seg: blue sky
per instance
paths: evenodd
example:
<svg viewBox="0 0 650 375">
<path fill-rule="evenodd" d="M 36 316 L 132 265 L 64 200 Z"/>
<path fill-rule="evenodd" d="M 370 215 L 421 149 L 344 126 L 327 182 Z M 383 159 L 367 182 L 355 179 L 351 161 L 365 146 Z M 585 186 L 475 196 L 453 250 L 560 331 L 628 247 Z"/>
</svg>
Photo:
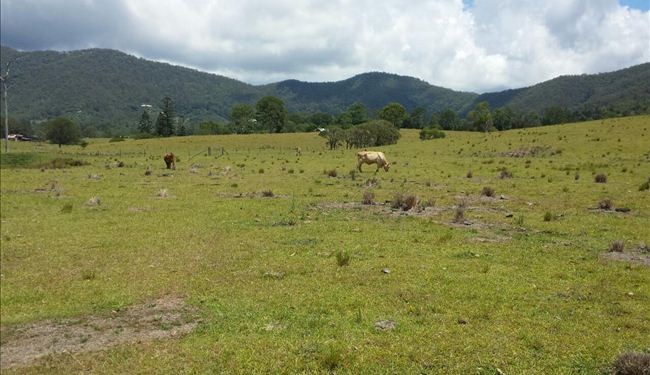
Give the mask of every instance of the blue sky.
<svg viewBox="0 0 650 375">
<path fill-rule="evenodd" d="M 620 0 L 620 4 L 627 6 L 631 8 L 647 11 L 650 9 L 650 0 Z"/>
<path fill-rule="evenodd" d="M 168 62 L 230 77 L 253 84 L 261 84 L 290 79 L 317 82 L 342 80 L 363 72 L 380 71 L 416 77 L 435 85 L 466 91 L 481 92 L 528 86 L 562 75 L 608 72 L 650 61 L 650 0 L 410 0 L 407 7 L 399 0 L 157 0 L 1 0 L 0 5 L 0 43 L 22 50 L 74 50 L 88 48 L 111 48 L 151 60 Z"/>
</svg>

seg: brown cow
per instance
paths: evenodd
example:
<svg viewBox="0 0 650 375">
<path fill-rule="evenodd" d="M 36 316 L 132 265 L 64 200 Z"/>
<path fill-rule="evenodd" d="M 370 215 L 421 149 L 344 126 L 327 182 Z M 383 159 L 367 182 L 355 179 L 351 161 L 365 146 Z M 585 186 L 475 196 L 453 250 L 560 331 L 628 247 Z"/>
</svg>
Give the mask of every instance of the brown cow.
<svg viewBox="0 0 650 375">
<path fill-rule="evenodd" d="M 389 171 L 389 165 L 383 152 L 371 151 L 361 151 L 357 153 L 357 166 L 359 171 L 362 172 L 361 168 L 362 164 L 377 164 L 377 172 L 381 166 L 385 171 Z"/>
<path fill-rule="evenodd" d="M 174 154 L 170 152 L 170 153 L 165 154 L 164 159 L 167 169 L 171 169 L 175 170 L 175 161 L 176 159 Z"/>
</svg>

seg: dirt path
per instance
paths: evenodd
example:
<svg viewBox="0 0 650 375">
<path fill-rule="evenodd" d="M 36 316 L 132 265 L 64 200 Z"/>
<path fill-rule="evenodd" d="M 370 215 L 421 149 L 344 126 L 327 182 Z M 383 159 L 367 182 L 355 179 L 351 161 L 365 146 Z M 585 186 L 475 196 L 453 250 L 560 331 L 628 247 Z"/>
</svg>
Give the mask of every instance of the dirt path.
<svg viewBox="0 0 650 375">
<path fill-rule="evenodd" d="M 141 305 L 136 305 L 112 312 L 110 316 L 87 316 L 73 319 L 49 320 L 4 328 L 1 329 L 0 358 L 0 369 L 25 366 L 45 356 L 66 353 L 77 353 L 102 350 L 122 344 L 142 342 L 171 337 L 176 337 L 192 331 L 198 325 L 198 310 L 187 305 L 182 298 L 167 297 Z"/>
</svg>

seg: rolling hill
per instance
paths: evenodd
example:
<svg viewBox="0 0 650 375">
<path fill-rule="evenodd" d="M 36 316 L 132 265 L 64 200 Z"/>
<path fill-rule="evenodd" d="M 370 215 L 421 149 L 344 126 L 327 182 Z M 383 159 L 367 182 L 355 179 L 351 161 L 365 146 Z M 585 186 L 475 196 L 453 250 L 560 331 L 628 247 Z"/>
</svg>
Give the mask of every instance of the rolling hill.
<svg viewBox="0 0 650 375">
<path fill-rule="evenodd" d="M 562 76 L 529 87 L 493 93 L 486 93 L 475 98 L 474 104 L 486 100 L 492 108 L 508 106 L 519 110 L 532 111 L 538 113 L 549 107 L 562 107 L 571 110 L 579 110 L 590 107 L 600 108 L 601 107 L 610 108 L 615 111 L 624 113 L 629 111 L 629 114 L 648 113 L 650 109 L 650 63 L 646 63 L 613 72 L 589 75 L 567 76 Z"/>
<path fill-rule="evenodd" d="M 416 78 L 376 72 L 364 73 L 342 81 L 314 83 L 291 80 L 257 86 L 226 77 L 135 57 L 119 51 L 104 49 L 91 49 L 68 52 L 41 51 L 25 52 L 2 46 L 0 55 L 3 66 L 8 60 L 17 59 L 12 66 L 9 84 L 10 116 L 28 120 L 44 120 L 60 116 L 67 116 L 82 124 L 91 124 L 99 129 L 133 129 L 138 120 L 142 104 L 158 105 L 164 96 L 170 96 L 174 100 L 178 114 L 194 122 L 227 119 L 233 105 L 240 103 L 253 104 L 266 94 L 282 98 L 289 111 L 339 113 L 355 102 L 364 104 L 372 113 L 390 102 L 399 102 L 409 110 L 422 106 L 430 113 L 449 108 L 464 115 L 480 101 L 487 101 L 491 108 L 507 106 L 526 112 L 540 112 L 549 107 L 555 106 L 575 110 L 587 107 L 604 107 L 623 114 L 650 113 L 650 62 L 611 73 L 559 77 L 530 87 L 483 94 L 460 92 L 432 85 Z"/>
</svg>

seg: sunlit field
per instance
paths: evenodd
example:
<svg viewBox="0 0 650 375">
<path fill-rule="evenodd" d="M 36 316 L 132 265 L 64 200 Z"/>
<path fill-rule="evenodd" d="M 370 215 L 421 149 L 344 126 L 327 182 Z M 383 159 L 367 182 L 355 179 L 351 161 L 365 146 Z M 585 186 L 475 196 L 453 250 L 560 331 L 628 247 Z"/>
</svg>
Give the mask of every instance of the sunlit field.
<svg viewBox="0 0 650 375">
<path fill-rule="evenodd" d="M 197 136 L 115 142 L 94 138 L 86 148 L 13 141 L 8 154 L 2 151 L 1 188 L 1 319 L 3 345 L 11 341 L 15 328 L 38 321 L 103 316 L 163 297 L 180 298 L 199 312 L 195 330 L 172 338 L 119 345 L 96 351 L 48 355 L 28 364 L 3 369 L 3 373 L 278 373 L 593 374 L 607 372 L 620 352 L 650 351 L 650 271 L 647 248 L 650 243 L 650 190 L 644 189 L 650 176 L 650 116 L 643 116 L 492 133 L 447 132 L 446 138 L 420 142 L 417 131 L 403 130 L 398 144 L 379 148 L 392 164 L 388 173 L 365 164 L 361 173 L 356 170 L 356 149 L 329 150 L 317 133 L 257 135 Z M 176 170 L 166 170 L 162 157 L 172 151 L 179 159 Z M 394 205 L 397 195 L 412 196 L 413 208 Z M 608 252 L 615 240 L 623 243 L 623 255 Z"/>
</svg>

